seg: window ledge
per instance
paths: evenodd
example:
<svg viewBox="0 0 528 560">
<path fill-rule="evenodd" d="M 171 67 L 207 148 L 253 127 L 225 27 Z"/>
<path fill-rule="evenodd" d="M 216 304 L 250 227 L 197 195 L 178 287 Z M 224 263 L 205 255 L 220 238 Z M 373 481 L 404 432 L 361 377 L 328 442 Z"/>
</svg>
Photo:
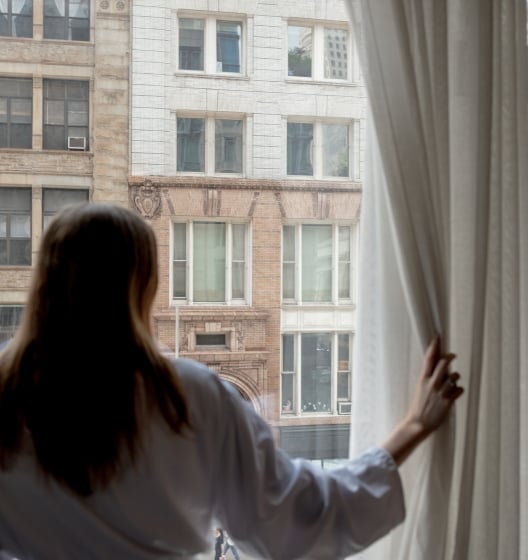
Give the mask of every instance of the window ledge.
<svg viewBox="0 0 528 560">
<path fill-rule="evenodd" d="M 285 78 L 285 82 L 297 85 L 300 84 L 325 85 L 325 86 L 332 85 L 352 87 L 361 87 L 365 85 L 360 82 L 348 80 L 317 80 L 309 78 L 304 78 L 300 77 L 296 78 L 289 76 Z"/>
<path fill-rule="evenodd" d="M 174 72 L 174 76 L 181 77 L 193 77 L 213 79 L 223 79 L 239 81 L 249 81 L 249 76 L 242 74 L 214 73 L 197 72 L 187 71 L 181 71 L 179 70 Z"/>
</svg>

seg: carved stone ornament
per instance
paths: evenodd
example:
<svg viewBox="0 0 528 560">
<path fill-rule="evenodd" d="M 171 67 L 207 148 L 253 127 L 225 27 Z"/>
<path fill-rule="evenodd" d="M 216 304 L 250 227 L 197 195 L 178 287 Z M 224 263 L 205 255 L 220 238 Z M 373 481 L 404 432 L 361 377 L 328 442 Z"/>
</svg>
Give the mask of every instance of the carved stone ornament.
<svg viewBox="0 0 528 560">
<path fill-rule="evenodd" d="M 160 214 L 161 209 L 161 198 L 160 187 L 152 184 L 152 181 L 146 180 L 144 184 L 139 187 L 134 197 L 133 201 L 136 208 L 143 217 L 150 219 Z"/>
<path fill-rule="evenodd" d="M 109 1 L 107 0 L 102 0 L 100 3 L 100 5 L 101 9 L 106 10 L 109 8 Z"/>
</svg>

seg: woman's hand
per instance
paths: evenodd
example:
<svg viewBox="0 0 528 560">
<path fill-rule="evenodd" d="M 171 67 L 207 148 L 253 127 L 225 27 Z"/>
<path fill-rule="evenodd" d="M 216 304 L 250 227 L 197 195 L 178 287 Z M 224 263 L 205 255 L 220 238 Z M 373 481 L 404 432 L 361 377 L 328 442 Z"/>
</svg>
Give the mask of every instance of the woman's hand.
<svg viewBox="0 0 528 560">
<path fill-rule="evenodd" d="M 456 384 L 460 376 L 458 372 L 450 373 L 449 367 L 455 355 L 450 353 L 440 356 L 440 339 L 437 335 L 429 345 L 425 355 L 421 374 L 415 389 L 414 395 L 405 419 L 400 423 L 382 445 L 392 456 L 399 466 L 418 445 L 443 423 L 455 401 L 461 396 L 465 389 Z"/>
</svg>

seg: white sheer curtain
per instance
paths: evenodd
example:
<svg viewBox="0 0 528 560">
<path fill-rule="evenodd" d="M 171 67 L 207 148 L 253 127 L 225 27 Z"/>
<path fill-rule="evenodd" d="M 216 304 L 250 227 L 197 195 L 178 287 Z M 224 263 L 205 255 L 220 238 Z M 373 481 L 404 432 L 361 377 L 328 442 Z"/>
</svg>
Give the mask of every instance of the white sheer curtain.
<svg viewBox="0 0 528 560">
<path fill-rule="evenodd" d="M 426 344 L 434 332 L 442 333 L 446 348 L 458 353 L 457 367 L 468 390 L 451 421 L 402 468 L 408 512 L 406 523 L 363 555 L 366 559 L 395 560 L 508 560 L 528 558 L 528 542 L 524 528 L 528 527 L 528 450 L 526 429 L 528 417 L 528 297 L 527 96 L 526 7 L 524 0 L 347 0 L 360 49 L 372 112 L 361 224 L 360 276 L 351 445 L 353 455 L 384 436 L 405 411 Z"/>
</svg>

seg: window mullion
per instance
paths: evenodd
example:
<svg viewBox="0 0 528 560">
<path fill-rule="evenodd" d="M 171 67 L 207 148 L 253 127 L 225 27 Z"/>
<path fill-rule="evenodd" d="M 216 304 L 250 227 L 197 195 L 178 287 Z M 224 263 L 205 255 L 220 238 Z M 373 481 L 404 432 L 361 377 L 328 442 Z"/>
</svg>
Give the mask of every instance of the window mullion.
<svg viewBox="0 0 528 560">
<path fill-rule="evenodd" d="M 324 80 L 324 28 L 320 25 L 314 25 L 313 30 L 313 46 L 312 50 L 313 62 L 313 80 Z"/>
<path fill-rule="evenodd" d="M 331 368 L 331 396 L 330 394 L 331 410 L 332 414 L 336 414 L 337 410 L 337 394 L 338 360 L 338 353 L 339 349 L 338 340 L 338 333 L 334 332 L 332 335 L 332 345 Z"/>
<path fill-rule="evenodd" d="M 216 19 L 212 16 L 208 16 L 205 21 L 204 54 L 204 69 L 206 74 L 211 74 L 216 73 L 216 48 L 217 50 L 216 41 Z"/>
<path fill-rule="evenodd" d="M 302 224 L 297 224 L 295 228 L 295 255 L 294 268 L 295 272 L 294 275 L 295 279 L 294 296 L 296 304 L 303 304 L 302 291 Z"/>
</svg>

